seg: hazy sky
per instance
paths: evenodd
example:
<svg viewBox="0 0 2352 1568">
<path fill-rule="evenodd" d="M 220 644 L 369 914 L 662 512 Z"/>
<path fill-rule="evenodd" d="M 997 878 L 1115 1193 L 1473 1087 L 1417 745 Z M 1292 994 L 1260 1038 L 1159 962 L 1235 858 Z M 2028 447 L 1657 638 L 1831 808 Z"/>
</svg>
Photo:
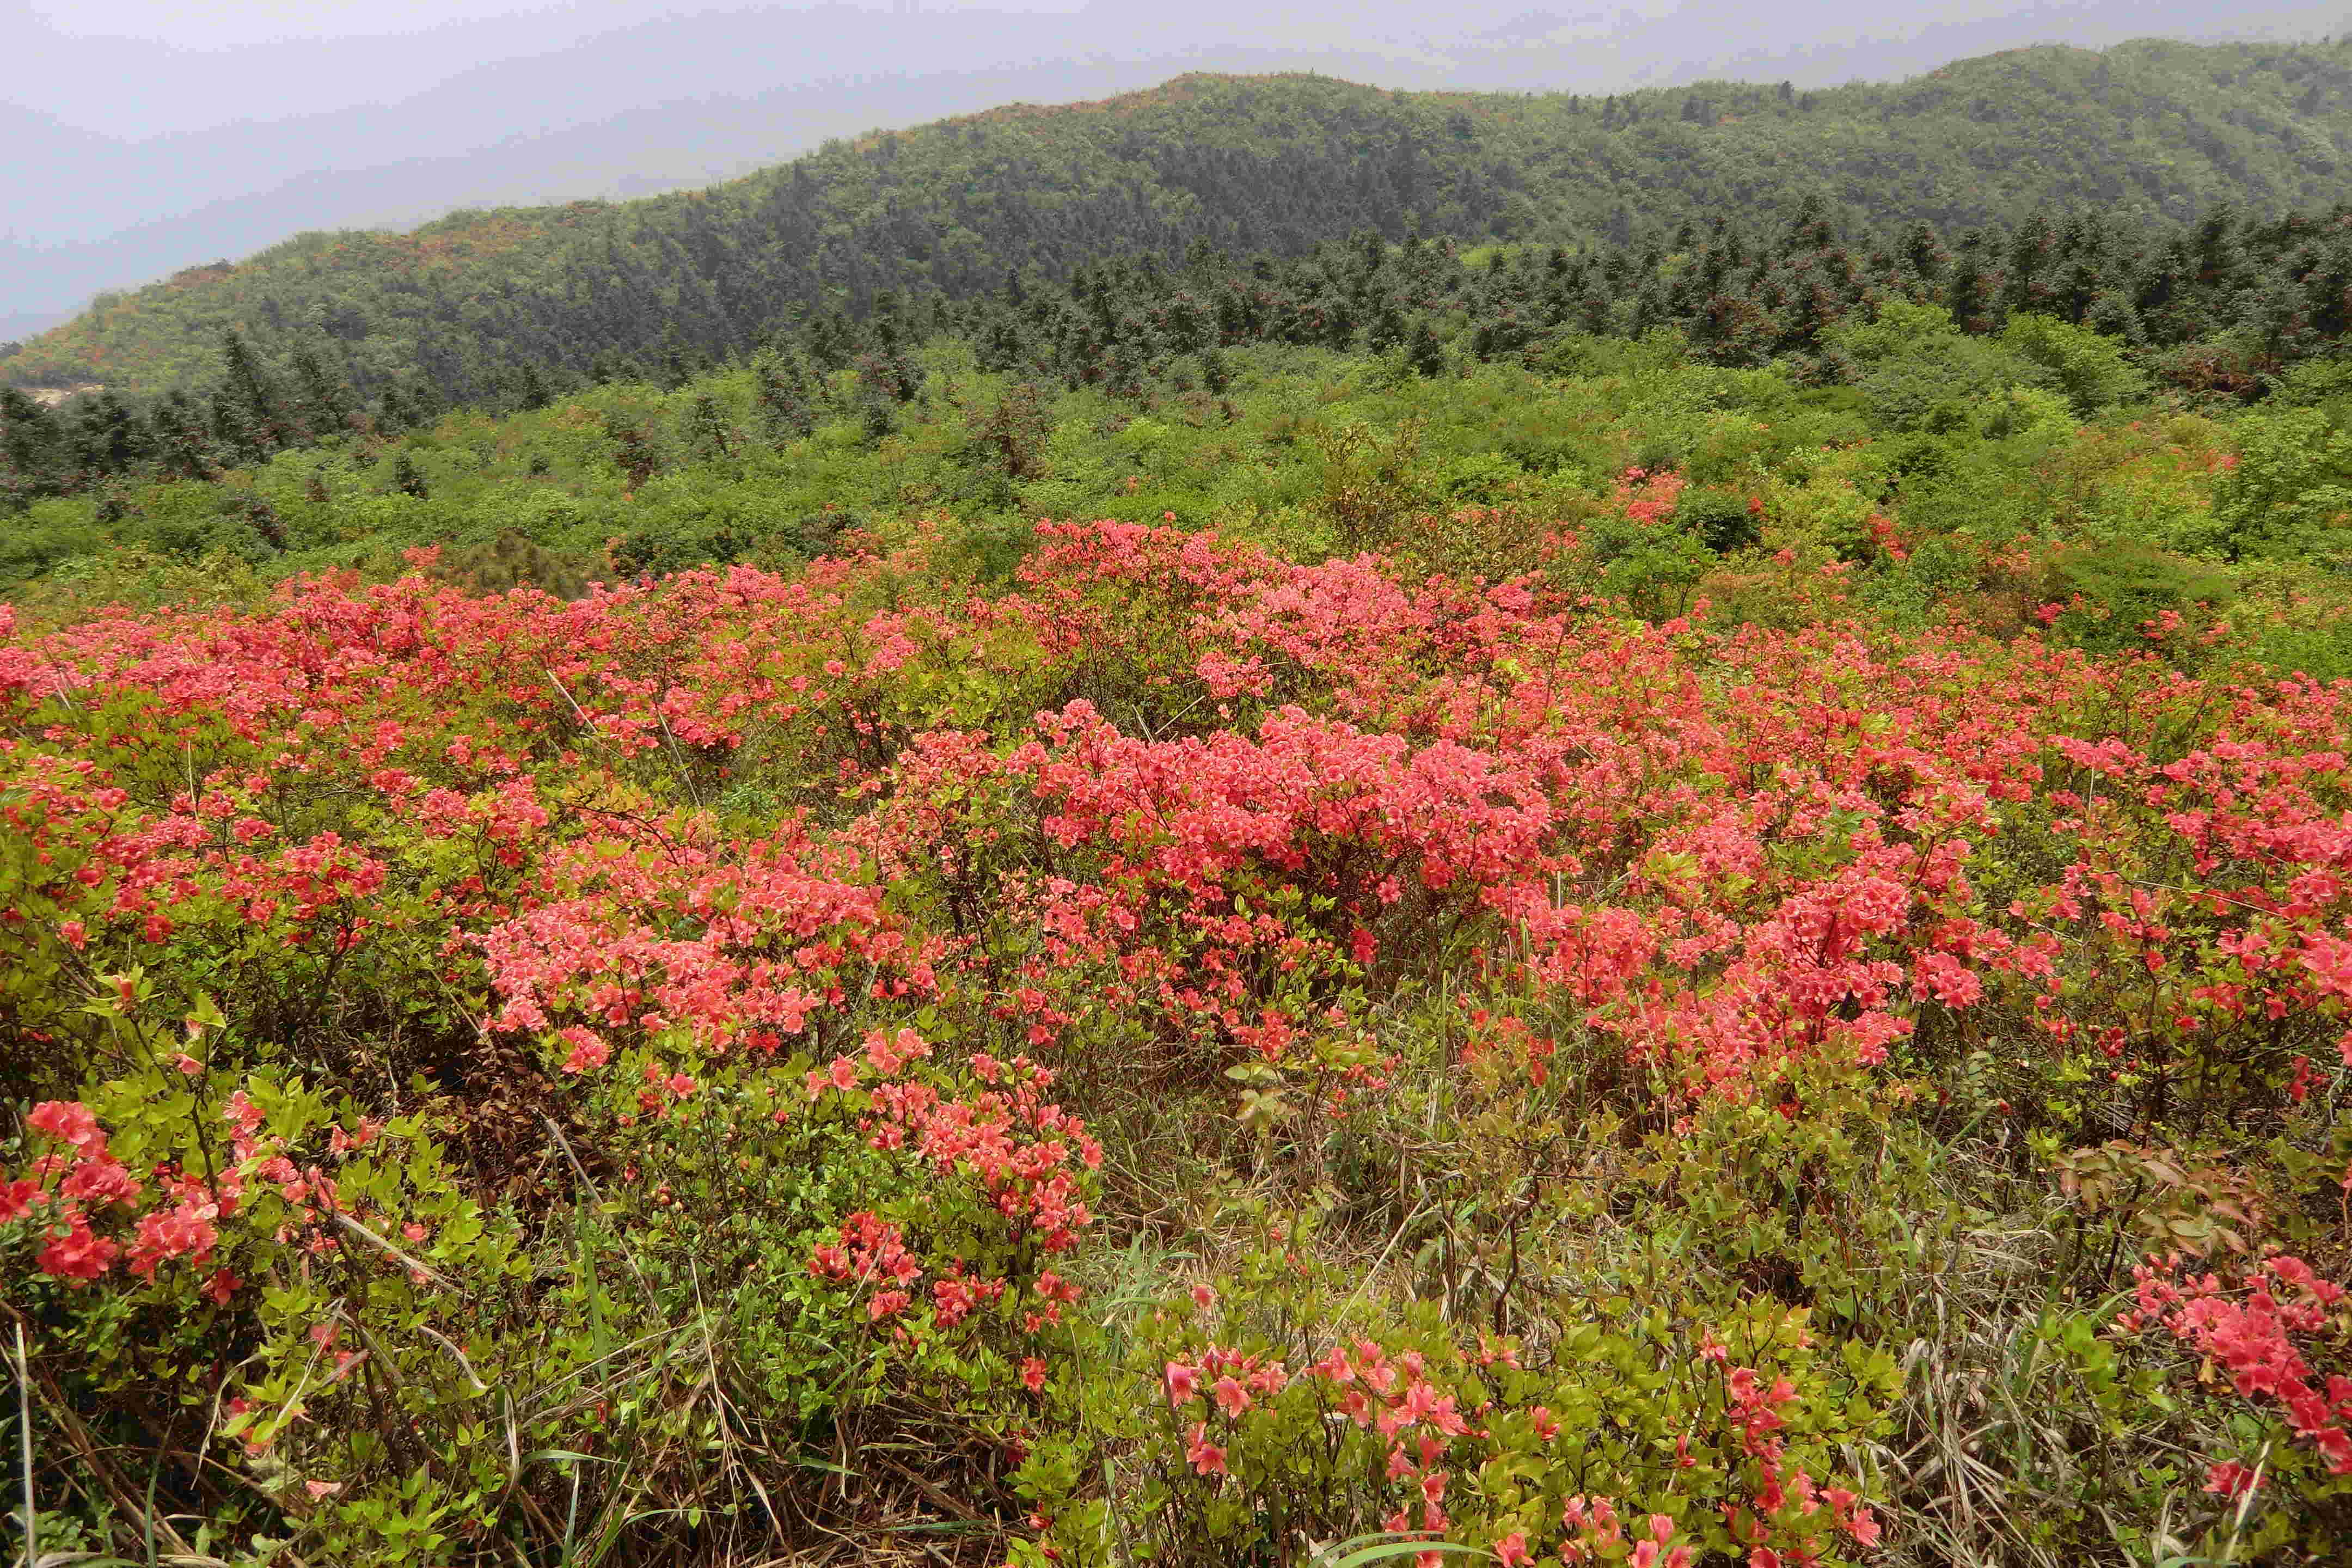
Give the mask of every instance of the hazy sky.
<svg viewBox="0 0 2352 1568">
<path fill-rule="evenodd" d="M 2352 28 L 2352 1 L 2019 0 L 805 0 L 791 5 L 704 0 L 1 0 L 0 339 L 14 335 L 105 289 L 137 284 L 190 264 L 245 255 L 307 228 L 415 223 L 455 207 L 629 195 L 723 177 L 804 153 L 827 137 L 973 111 L 1004 100 L 1066 101 L 1137 89 L 1188 69 L 1315 69 L 1391 87 L 1609 91 L 1717 75 L 1825 84 L 1909 75 L 1958 57 L 2042 41 L 2102 46 L 2134 37 L 2304 36 Z"/>
<path fill-rule="evenodd" d="M 1625 84 L 1758 51 L 1802 55 L 2011 22 L 2021 41 L 2111 41 L 2136 9 L 2167 31 L 2315 30 L 2352 11 L 2352 3 L 2076 0 L 1780 0 L 1768 6 L 1716 0 L 1195 0 L 1181 5 L 1120 0 L 833 0 L 781 5 L 740 0 L 0 0 L 0 52 L 10 61 L 5 99 L 73 126 L 127 140 L 397 101 L 491 63 L 548 55 L 625 31 L 722 34 L 724 18 L 751 28 L 831 19 L 785 55 L 704 58 L 717 93 L 826 77 L 922 69 L 922 35 L 948 17 L 1002 19 L 1000 47 L 981 40 L 974 67 L 1092 53 L 1149 54 L 1219 47 L 1304 50 L 1452 65 L 1474 77 L 1509 72 L 1511 59 L 1583 44 L 1587 58 L 1561 63 L 1596 85 L 1616 73 Z M 624 82 L 608 110 L 632 106 Z M 1662 40 L 1685 58 L 1659 58 Z M 1665 25 L 1670 38 L 1638 38 Z"/>
<path fill-rule="evenodd" d="M 193 47 L 231 47 L 283 38 L 376 37 L 430 30 L 453 23 L 520 16 L 547 18 L 569 15 L 588 31 L 609 26 L 617 13 L 760 8 L 751 5 L 631 6 L 610 0 L 599 5 L 581 5 L 571 0 L 404 0 L 390 5 L 380 0 L 37 0 L 28 9 L 48 27 L 71 36 L 157 39 Z M 1066 12 L 1083 8 L 1083 0 L 1014 0 L 993 10 Z M 887 0 L 872 0 L 865 8 L 887 11 L 898 8 Z M 947 0 L 935 0 L 936 9 L 955 9 Z"/>
</svg>

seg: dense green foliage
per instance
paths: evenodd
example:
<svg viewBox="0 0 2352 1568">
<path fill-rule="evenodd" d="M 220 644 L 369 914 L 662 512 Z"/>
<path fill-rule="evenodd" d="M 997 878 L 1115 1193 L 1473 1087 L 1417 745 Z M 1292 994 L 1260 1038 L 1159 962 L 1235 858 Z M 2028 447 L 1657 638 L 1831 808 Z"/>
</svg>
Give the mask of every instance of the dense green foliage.
<svg viewBox="0 0 2352 1568">
<path fill-rule="evenodd" d="M 1978 61 L 1898 89 L 1573 102 L 1390 99 L 1328 83 L 1192 83 L 1123 107 L 994 116 L 845 150 L 707 199 L 449 227 L 543 269 L 511 289 L 446 258 L 400 313 L 365 285 L 313 316 L 279 258 L 184 290 L 209 340 L 155 395 L 0 396 L 0 1415 L 36 1562 L 395 1568 L 936 1562 L 991 1568 L 1439 1568 L 2334 1564 L 2352 1540 L 2352 209 L 2293 214 L 2278 132 L 2336 114 L 2338 51 L 2137 49 Z M 2108 152 L 2067 143 L 2030 189 L 2110 201 L 2075 216 L 2003 210 L 2019 182 L 1938 200 L 2016 129 L 2000 106 L 2060 80 L 2070 113 L 2155 117 L 2168 79 L 2225 208 L 2174 224 L 2096 184 Z M 661 247 L 753 189 L 836 226 L 798 260 Z M 1949 220 L 1842 226 L 1818 187 L 1941 127 L 1935 176 L 1894 196 Z M 1546 138 L 1654 161 L 1545 208 L 1530 192 Z M 955 196 L 940 173 L 1018 135 L 1061 161 Z M 1748 187 L 1702 154 L 1779 137 L 1814 184 Z M 962 272 L 908 192 L 1004 219 Z M 1396 125 L 1421 127 L 1368 185 L 1331 174 Z M 1643 168 L 1680 171 L 1612 239 Z M 2232 61 L 2241 100 L 2189 89 Z"/>
<path fill-rule="evenodd" d="M 2224 215 L 2160 244 L 2094 217 L 1944 242 L 1922 225 L 1890 251 L 1861 251 L 1812 212 L 1771 237 L 1690 225 L 1654 247 L 1585 253 L 1359 237 L 1286 262 L 1115 260 L 1082 268 L 1066 288 L 1016 286 L 961 305 L 891 303 L 862 322 L 829 315 L 728 367 L 444 413 L 394 396 L 368 410 L 311 363 L 274 371 L 233 336 L 207 403 L 173 395 L 141 415 L 107 395 L 49 414 L 16 399 L 5 432 L 16 518 L 0 544 L 0 584 L 73 601 L 109 583 L 109 551 L 274 578 L 345 565 L 392 576 L 413 548 L 446 545 L 438 573 L 487 590 L 533 582 L 560 592 L 713 562 L 790 564 L 864 532 L 901 539 L 928 517 L 950 514 L 973 570 L 1001 579 L 1039 516 L 1168 520 L 1265 540 L 1297 559 L 1391 544 L 1415 517 L 1530 504 L 1549 516 L 1597 505 L 1627 468 L 1674 471 L 1689 485 L 1671 539 L 1595 536 L 1619 589 L 1667 614 L 1713 574 L 1736 584 L 1790 546 L 1853 561 L 1858 590 L 1911 625 L 1947 613 L 2014 628 L 2028 599 L 2094 605 L 2063 624 L 2070 636 L 2113 643 L 2163 609 L 2222 608 L 2320 673 L 2336 671 L 2333 572 L 2352 549 L 2352 374 L 2340 356 L 2352 291 L 2352 217 L 2254 225 Z"/>
<path fill-rule="evenodd" d="M 1121 389 L 1018 381 L 946 337 L 825 375 L 774 357 L 666 390 L 619 383 L 509 417 L 467 412 L 225 473 L 34 501 L 23 521 L 77 544 L 0 614 L 0 1321 L 22 1327 L 41 1551 L 278 1567 L 936 1560 L 1025 1568 L 1338 1563 L 1353 1537 L 1513 1563 L 2333 1563 L 2352 1541 L 2352 1259 L 2341 1226 L 2352 1096 L 2352 706 L 2347 658 L 2342 382 L 2315 357 L 2255 405 L 2163 395 L 2119 342 L 2046 316 L 1970 335 L 1932 306 L 1893 301 L 1822 334 L 1845 379 L 1706 363 L 1676 333 L 1548 339 L 1540 365 L 1475 358 L 1470 324 L 1377 354 L 1258 342 Z"/>
<path fill-rule="evenodd" d="M 2265 218 L 2339 198 L 2352 151 L 2352 45 L 2204 47 L 2149 42 L 2094 53 L 2051 47 L 1960 62 L 1910 82 L 1800 93 L 1774 85 L 1713 83 L 1612 98 L 1393 93 L 1319 79 L 1187 79 L 1104 104 L 1008 110 L 836 144 L 777 170 L 697 193 L 635 203 L 458 215 L 408 235 L 309 234 L 240 264 L 194 268 L 167 282 L 111 299 L 0 362 L 0 377 L 17 384 L 103 384 L 144 393 L 203 381 L 224 329 L 246 331 L 267 360 L 282 363 L 299 343 L 365 394 L 423 384 L 467 399 L 512 388 L 516 366 L 577 378 L 603 361 L 652 363 L 739 353 L 795 312 L 864 312 L 886 293 L 969 299 L 1018 272 L 1050 283 L 1087 260 L 1122 252 L 1179 257 L 1196 240 L 1234 253 L 1297 254 L 1358 227 L 1401 239 L 1416 216 L 1424 232 L 1574 246 L 1631 241 L 1721 216 L 1775 229 L 1811 199 L 1874 231 L 1924 221 L 1949 231 L 2074 208 L 2110 210 L 2136 224 L 2185 224 L 2222 201 Z"/>
<path fill-rule="evenodd" d="M 979 370 L 1145 403 L 1164 390 L 1223 392 L 1225 350 L 1262 342 L 1377 353 L 1411 374 L 1437 375 L 1455 360 L 1571 367 L 1586 341 L 1679 332 L 1696 360 L 1727 368 L 1774 365 L 1798 385 L 1853 384 L 1882 428 L 1914 435 L 1948 429 L 1968 400 L 2006 385 L 2042 385 L 2084 416 L 2142 397 L 2152 384 L 2211 402 L 2258 401 L 2291 371 L 2326 377 L 2352 312 L 2352 208 L 2258 224 L 2221 208 L 2179 234 L 2093 215 L 1945 237 L 1918 223 L 1882 247 L 1854 243 L 1808 204 L 1780 230 L 1751 236 L 1727 221 L 1687 225 L 1641 247 L 1488 246 L 1465 253 L 1412 232 L 1394 245 L 1371 229 L 1287 261 L 1262 256 L 1243 265 L 1201 243 L 1176 267 L 1148 254 L 1085 265 L 1062 287 L 1022 283 L 951 306 L 943 296 L 883 297 L 862 321 L 835 310 L 767 334 L 755 360 L 756 437 L 766 443 L 811 434 L 821 414 L 848 414 L 877 439 L 924 396 L 918 344 L 943 334 L 961 339 Z M 303 344 L 275 367 L 231 331 L 207 396 L 175 391 L 138 406 L 108 389 L 52 410 L 0 388 L 0 505 L 87 493 L 110 519 L 126 483 L 169 474 L 202 479 L 322 440 L 391 437 L 446 405 L 438 385 L 384 386 L 370 404 Z M 565 374 L 524 363 L 488 407 L 541 409 Z M 716 405 L 705 405 L 686 447 L 707 457 L 736 444 Z M 641 481 L 662 459 L 643 437 L 614 430 L 624 468 Z M 661 385 L 684 386 L 701 358 L 679 350 L 657 372 Z M 608 359 L 598 380 L 641 379 L 647 367 Z M 1002 427 L 990 434 L 1016 479 L 1024 459 Z M 413 463 L 395 488 L 422 499 Z"/>
</svg>

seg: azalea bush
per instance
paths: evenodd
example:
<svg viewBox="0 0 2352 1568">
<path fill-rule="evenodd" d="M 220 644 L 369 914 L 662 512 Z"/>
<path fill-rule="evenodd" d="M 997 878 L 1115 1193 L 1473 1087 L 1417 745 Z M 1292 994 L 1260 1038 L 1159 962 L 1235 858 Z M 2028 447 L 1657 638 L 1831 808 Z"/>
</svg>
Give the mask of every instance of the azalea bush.
<svg viewBox="0 0 2352 1568">
<path fill-rule="evenodd" d="M 306 578 L 267 600 L 0 626 L 0 1262 L 32 1427 L 40 1551 L 285 1563 L 726 1562 L 929 1545 L 972 1563 L 1297 1563 L 1368 1535 L 1429 1561 L 1781 1564 L 2150 1555 L 2326 1560 L 2347 1543 L 2343 1094 L 2352 1061 L 2347 690 L 2251 663 L 2226 622 L 2163 621 L 2087 652 L 2044 599 L 2001 633 L 1875 613 L 1845 587 L 1858 558 L 1910 549 L 1886 518 L 1790 523 L 1791 497 L 1639 470 L 1569 507 L 1499 496 L 1445 519 L 1358 516 L 1389 550 L 1301 561 L 1175 523 L 1045 523 L 1010 584 L 972 576 L 968 542 L 941 521 L 893 546 L 850 531 L 801 572 L 707 568 L 576 597 L 468 592 L 423 550 L 396 582 Z"/>
<path fill-rule="evenodd" d="M 1333 1326 L 1345 1300 L 1335 1281 L 1303 1282 L 1296 1256 L 1246 1258 L 1228 1297 L 1207 1286 L 1151 1317 L 1139 1343 L 1165 1400 L 1137 1449 L 1145 1478 L 1127 1512 L 1139 1551 L 1170 1563 L 1280 1560 L 1286 1540 L 1335 1541 L 1370 1531 L 1431 1544 L 1465 1539 L 1508 1563 L 1618 1561 L 1687 1565 L 1702 1554 L 1809 1561 L 1876 1544 L 1880 1526 L 1841 1467 L 1845 1446 L 1875 1432 L 1899 1377 L 1882 1352 L 1824 1366 L 1801 1311 L 1758 1301 L 1723 1322 L 1698 1324 L 1662 1302 L 1598 1301 L 1585 1321 L 1559 1321 L 1539 1353 L 1512 1337 L 1450 1332 L 1433 1301 L 1370 1333 Z"/>
</svg>

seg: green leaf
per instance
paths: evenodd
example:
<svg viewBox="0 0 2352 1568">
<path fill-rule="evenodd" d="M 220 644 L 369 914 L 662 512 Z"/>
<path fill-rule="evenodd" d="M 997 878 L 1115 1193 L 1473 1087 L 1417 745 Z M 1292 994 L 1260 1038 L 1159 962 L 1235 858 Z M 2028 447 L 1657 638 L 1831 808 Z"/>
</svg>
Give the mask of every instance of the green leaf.
<svg viewBox="0 0 2352 1568">
<path fill-rule="evenodd" d="M 1328 1546 L 1315 1560 L 1316 1568 L 1359 1568 L 1364 1564 L 1429 1552 L 1491 1559 L 1494 1554 L 1485 1549 L 1458 1543 L 1384 1534 L 1357 1537 Z M 1336 1557 L 1331 1554 L 1343 1552 L 1347 1554 Z M 1366 1541 L 1375 1543 L 1359 1546 Z"/>
</svg>

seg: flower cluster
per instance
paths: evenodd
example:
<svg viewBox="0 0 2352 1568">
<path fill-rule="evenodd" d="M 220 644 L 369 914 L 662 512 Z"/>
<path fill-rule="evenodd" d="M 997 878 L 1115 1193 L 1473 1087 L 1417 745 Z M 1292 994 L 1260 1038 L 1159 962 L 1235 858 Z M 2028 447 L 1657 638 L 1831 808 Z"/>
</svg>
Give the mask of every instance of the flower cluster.
<svg viewBox="0 0 2352 1568">
<path fill-rule="evenodd" d="M 239 1283 L 226 1269 L 207 1269 L 221 1239 L 216 1222 L 237 1208 L 245 1180 L 243 1168 L 231 1169 L 210 1180 L 166 1165 L 153 1171 L 154 1201 L 142 1211 L 138 1203 L 149 1188 L 110 1153 L 108 1135 L 91 1110 L 82 1103 L 52 1100 L 37 1105 L 26 1119 L 29 1130 L 65 1146 L 34 1159 L 26 1176 L 0 1186 L 0 1224 L 29 1215 L 38 1221 L 43 1243 L 33 1262 L 39 1270 L 78 1289 L 99 1279 L 121 1259 L 130 1274 L 151 1280 L 161 1265 L 178 1260 L 205 1272 L 204 1295 L 224 1302 Z M 93 1228 L 93 1217 L 103 1222 L 116 1215 L 133 1215 L 127 1246 Z"/>
<path fill-rule="evenodd" d="M 1578 1099 L 1623 1142 L 1735 1111 L 1793 1124 L 1825 1075 L 2013 1134 L 2019 1148 L 2070 1148 L 2109 1128 L 2180 1124 L 2306 1140 L 2352 1063 L 2352 686 L 2184 671 L 2153 643 L 2110 656 L 1964 630 L 1630 621 L 1566 565 L 1486 582 L 1363 554 L 1306 564 L 1172 526 L 1047 523 L 1010 592 L 980 594 L 924 539 L 781 575 L 711 569 L 576 600 L 321 578 L 257 609 L 105 616 L 43 635 L 0 626 L 0 967 L 36 1100 L 0 1189 L 0 1242 L 40 1289 L 93 1319 L 116 1289 L 171 1324 L 257 1313 L 359 1267 L 437 1290 L 536 1278 L 486 1215 L 634 1216 L 679 1252 L 628 1289 L 687 1282 L 712 1237 L 780 1247 L 793 1310 L 885 1359 L 982 1342 L 1026 1421 L 1055 1399 L 1103 1193 L 1101 1129 L 1162 1097 L 1191 1113 L 1238 1084 L 1264 1169 L 1328 1169 L 1319 1138 L 1425 1063 L 1465 1142 L 1540 1143 L 1554 1109 Z M 1171 1488 L 1261 1496 L 1268 1454 L 1310 1432 L 1364 1463 L 1351 1522 L 1475 1538 L 1499 1558 L 1682 1564 L 1722 1551 L 1765 1568 L 1867 1549 L 1879 1524 L 1808 1430 L 1819 1391 L 1762 1352 L 1629 1338 L 1623 1366 L 1530 1369 L 1366 1333 L 1338 1347 L 1224 1333 L 1158 1358 Z M 2315 1350 L 2336 1287 L 2279 1255 L 2243 1282 L 2150 1268 L 2130 1327 L 2196 1350 L 2330 1469 L 2352 1474 L 2352 1397 Z M 1631 472 L 1591 509 L 1637 540 L 1672 534 L 1679 477 Z M 251 1407 L 289 1433 L 308 1420 L 301 1346 L 281 1349 Z M 1621 1455 L 1570 1372 L 1601 1381 L 1643 1446 Z M 581 1313 L 593 1349 L 614 1298 L 583 1239 Z M 404 1116 L 399 1178 L 359 1152 Z M 308 1096 L 304 1133 L 272 1138 L 264 1111 Z M 2254 1486 L 2237 1456 L 2212 1473 L 2217 1496 Z M 1032 1436 L 998 1407 L 991 1440 L 1008 1452 Z M 411 1210 L 457 1216 L 447 1254 Z M 422 1152 L 446 1143 L 476 1156 L 462 1177 Z"/>
<path fill-rule="evenodd" d="M 2315 1370 L 2297 1337 L 2314 1338 L 2331 1327 L 2352 1326 L 2344 1288 L 2317 1275 L 2302 1258 L 2282 1254 L 2264 1258 L 2252 1277 L 2232 1291 L 2215 1272 L 2186 1276 L 2178 1254 L 2134 1268 L 2136 1304 L 2118 1317 L 2118 1327 L 2128 1334 L 2161 1328 L 2215 1364 L 2241 1397 L 2275 1403 L 2297 1437 L 2308 1443 L 2332 1475 L 2352 1475 L 2352 1374 Z M 2231 1460 L 2212 1466 L 2209 1489 L 2231 1496 L 2252 1484 L 2252 1472 Z"/>
</svg>

